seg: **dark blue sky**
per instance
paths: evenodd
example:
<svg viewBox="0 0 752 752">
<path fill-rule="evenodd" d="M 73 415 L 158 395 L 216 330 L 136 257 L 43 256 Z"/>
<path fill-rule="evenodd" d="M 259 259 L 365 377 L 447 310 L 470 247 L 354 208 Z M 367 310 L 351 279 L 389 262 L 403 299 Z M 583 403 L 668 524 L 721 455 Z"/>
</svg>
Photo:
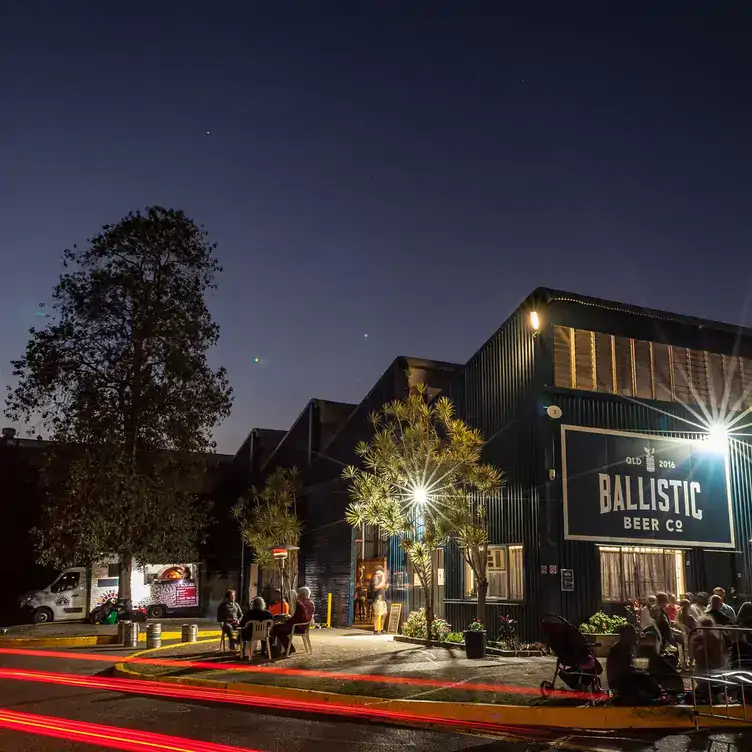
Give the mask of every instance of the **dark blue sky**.
<svg viewBox="0 0 752 752">
<path fill-rule="evenodd" d="M 220 450 L 234 452 L 251 426 L 287 428 L 311 396 L 357 402 L 397 354 L 465 362 L 532 288 L 545 285 L 722 320 L 752 324 L 748 308 L 752 261 L 752 7 L 726 3 L 612 3 L 337 2 L 79 2 L 8 3 L 0 29 L 0 295 L 0 382 L 9 376 L 8 360 L 21 353 L 36 310 L 58 278 L 60 252 L 131 210 L 153 203 L 182 208 L 207 227 L 226 269 L 211 307 L 223 330 L 215 361 L 226 365 L 237 393 L 233 416 L 216 432 Z"/>
</svg>

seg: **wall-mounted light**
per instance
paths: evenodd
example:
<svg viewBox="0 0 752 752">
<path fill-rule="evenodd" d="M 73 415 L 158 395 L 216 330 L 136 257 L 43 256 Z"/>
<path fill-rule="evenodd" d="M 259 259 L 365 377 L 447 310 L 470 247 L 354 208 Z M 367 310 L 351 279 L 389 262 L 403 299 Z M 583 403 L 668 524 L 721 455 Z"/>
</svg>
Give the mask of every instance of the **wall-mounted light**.
<svg viewBox="0 0 752 752">
<path fill-rule="evenodd" d="M 539 317 L 536 311 L 532 311 L 530 314 L 531 325 L 535 332 L 539 331 L 540 325 Z"/>
</svg>

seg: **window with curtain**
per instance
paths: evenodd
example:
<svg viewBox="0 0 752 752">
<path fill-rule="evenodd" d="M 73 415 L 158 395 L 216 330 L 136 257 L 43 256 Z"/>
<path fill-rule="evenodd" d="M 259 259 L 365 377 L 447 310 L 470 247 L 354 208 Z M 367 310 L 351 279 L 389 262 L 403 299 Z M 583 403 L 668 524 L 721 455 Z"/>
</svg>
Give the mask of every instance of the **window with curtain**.
<svg viewBox="0 0 752 752">
<path fill-rule="evenodd" d="M 574 333 L 575 382 L 575 389 L 592 390 L 596 389 L 595 380 L 595 363 L 594 358 L 595 354 L 594 337 L 594 332 L 576 329 Z"/>
<path fill-rule="evenodd" d="M 612 335 L 601 333 L 594 333 L 595 351 L 596 381 L 596 387 L 598 391 L 613 393 L 614 389 Z"/>
<path fill-rule="evenodd" d="M 672 593 L 680 597 L 685 591 L 685 552 L 680 550 L 634 547 L 600 546 L 600 553 L 602 601 L 607 602 L 617 602 L 622 603 L 633 598 L 645 598 L 658 592 Z"/>
<path fill-rule="evenodd" d="M 655 399 L 663 401 L 674 401 L 672 381 L 671 353 L 671 349 L 669 345 L 658 343 L 652 343 L 653 370 L 653 374 L 655 390 Z"/>
<path fill-rule="evenodd" d="M 635 397 L 646 399 L 653 399 L 652 356 L 651 343 L 646 341 L 633 340 L 634 354 L 635 392 Z"/>
<path fill-rule="evenodd" d="M 488 547 L 488 574 L 489 586 L 487 594 L 488 599 L 519 601 L 523 600 L 524 590 L 524 576 L 523 545 L 499 545 Z M 467 598 L 476 598 L 475 579 L 471 567 L 465 561 L 465 593 Z"/>
<path fill-rule="evenodd" d="M 614 337 L 614 354 L 616 378 L 616 390 L 618 394 L 625 396 L 633 396 L 633 383 L 632 356 L 631 339 L 623 337 Z"/>
<path fill-rule="evenodd" d="M 572 350 L 571 331 L 569 327 L 554 326 L 554 380 L 557 387 L 573 388 Z"/>
</svg>

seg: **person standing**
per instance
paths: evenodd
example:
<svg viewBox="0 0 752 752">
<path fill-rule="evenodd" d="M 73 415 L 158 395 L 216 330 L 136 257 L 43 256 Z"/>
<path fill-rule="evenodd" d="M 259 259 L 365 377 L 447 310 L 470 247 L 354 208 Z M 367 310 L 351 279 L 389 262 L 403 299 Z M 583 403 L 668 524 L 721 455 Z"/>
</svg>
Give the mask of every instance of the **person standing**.
<svg viewBox="0 0 752 752">
<path fill-rule="evenodd" d="M 221 625 L 222 632 L 223 636 L 228 638 L 231 651 L 237 650 L 237 632 L 238 626 L 243 616 L 241 608 L 236 599 L 236 594 L 234 590 L 228 590 L 218 608 L 217 615 L 217 620 Z"/>
<path fill-rule="evenodd" d="M 733 607 L 725 603 L 725 599 L 726 593 L 724 588 L 720 587 L 716 587 L 713 591 L 713 596 L 717 596 L 720 601 L 720 606 L 716 601 L 715 606 L 715 610 L 719 611 L 725 615 L 729 619 L 729 623 L 733 624 L 736 620 L 736 613 Z M 707 612 L 710 612 L 712 603 L 707 606 Z"/>
<path fill-rule="evenodd" d="M 381 592 L 376 597 L 376 599 L 373 605 L 373 618 L 374 634 L 380 634 L 383 632 L 384 623 L 387 612 L 387 605 Z"/>
</svg>

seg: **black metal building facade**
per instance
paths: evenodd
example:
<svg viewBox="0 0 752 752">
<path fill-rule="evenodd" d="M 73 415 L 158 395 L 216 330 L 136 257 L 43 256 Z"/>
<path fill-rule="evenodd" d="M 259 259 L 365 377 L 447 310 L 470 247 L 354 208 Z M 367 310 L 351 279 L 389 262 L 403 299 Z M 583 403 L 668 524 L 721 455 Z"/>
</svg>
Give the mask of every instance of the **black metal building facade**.
<svg viewBox="0 0 752 752">
<path fill-rule="evenodd" d="M 484 459 L 504 470 L 507 482 L 490 507 L 491 544 L 505 547 L 495 562 L 501 596 L 488 601 L 488 626 L 493 635 L 503 614 L 518 620 L 522 637 L 534 640 L 542 613 L 558 613 L 578 624 L 600 609 L 618 611 L 625 600 L 611 586 L 603 568 L 623 559 L 645 561 L 667 567 L 669 582 L 686 591 L 706 590 L 720 584 L 730 592 L 750 593 L 751 549 L 752 448 L 741 434 L 728 442 L 728 481 L 733 514 L 734 546 L 654 544 L 640 533 L 615 545 L 606 540 L 577 540 L 566 538 L 562 457 L 562 426 L 579 427 L 644 436 L 704 439 L 715 421 L 731 425 L 747 406 L 752 388 L 752 335 L 727 325 L 543 289 L 533 292 L 465 366 L 452 390 L 461 417 L 480 429 L 487 440 Z M 451 547 L 446 551 L 446 617 L 455 629 L 463 629 L 475 615 L 474 597 L 460 553 Z M 624 587 L 640 587 L 639 581 Z"/>
</svg>

